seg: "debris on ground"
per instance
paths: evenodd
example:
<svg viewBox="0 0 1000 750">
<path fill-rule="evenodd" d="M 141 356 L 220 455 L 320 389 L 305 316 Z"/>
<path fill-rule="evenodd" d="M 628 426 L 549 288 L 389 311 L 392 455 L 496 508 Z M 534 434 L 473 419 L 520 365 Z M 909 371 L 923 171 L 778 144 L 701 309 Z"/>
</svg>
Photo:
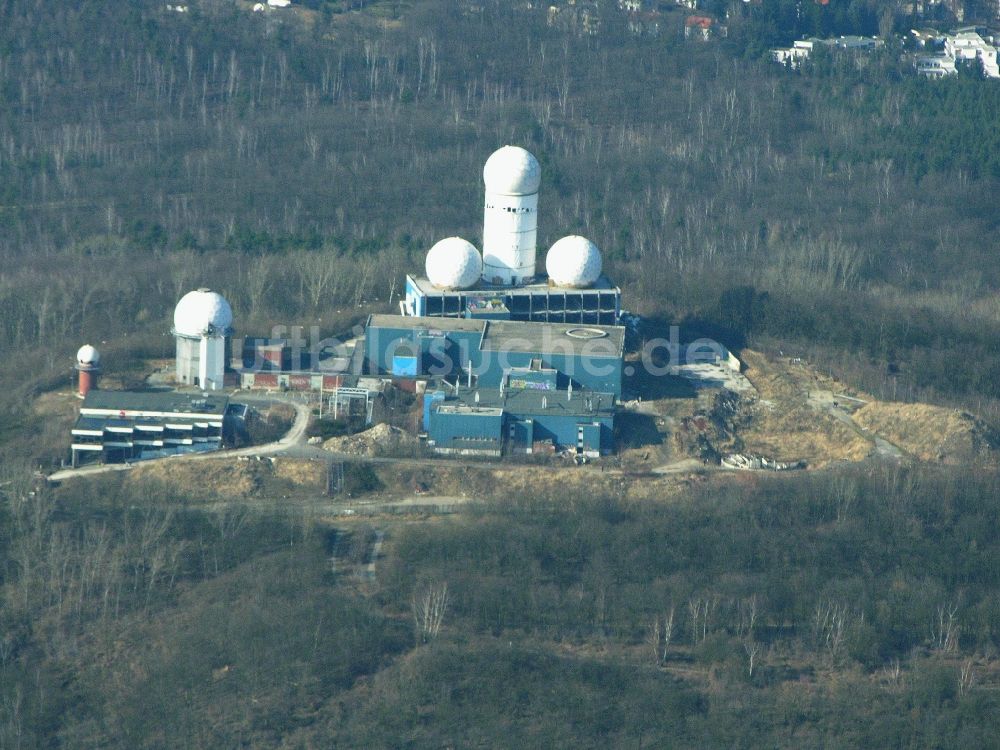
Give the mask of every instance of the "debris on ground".
<svg viewBox="0 0 1000 750">
<path fill-rule="evenodd" d="M 328 451 L 350 455 L 367 456 L 390 455 L 406 449 L 412 450 L 417 444 L 417 439 L 399 428 L 383 423 L 375 426 L 365 431 L 351 435 L 331 438 L 323 443 L 323 448 Z"/>
<path fill-rule="evenodd" d="M 741 470 L 755 470 L 786 471 L 806 468 L 806 463 L 802 460 L 789 462 L 777 461 L 761 456 L 750 455 L 735 453 L 723 457 L 720 462 L 723 467 Z"/>
</svg>

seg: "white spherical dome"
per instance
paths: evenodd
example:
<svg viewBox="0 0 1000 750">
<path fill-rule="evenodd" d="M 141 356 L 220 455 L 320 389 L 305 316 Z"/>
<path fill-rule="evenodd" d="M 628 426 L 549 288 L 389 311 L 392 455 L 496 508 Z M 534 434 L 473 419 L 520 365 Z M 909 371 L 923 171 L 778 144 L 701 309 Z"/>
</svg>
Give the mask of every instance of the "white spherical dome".
<svg viewBox="0 0 1000 750">
<path fill-rule="evenodd" d="M 531 195 L 538 192 L 541 178 L 541 167 L 536 158 L 529 152 L 522 148 L 508 145 L 494 152 L 489 158 L 484 166 L 483 175 L 486 188 L 488 192 L 504 195 Z"/>
<path fill-rule="evenodd" d="M 233 320 L 231 307 L 223 296 L 207 289 L 200 289 L 187 293 L 177 304 L 174 314 L 174 333 L 183 336 L 199 337 L 203 335 L 226 335 L 230 333 Z"/>
<path fill-rule="evenodd" d="M 470 242 L 458 237 L 450 237 L 437 242 L 430 250 L 426 257 L 425 267 L 427 278 L 435 287 L 443 289 L 465 289 L 471 287 L 479 280 L 482 273 L 482 259 L 476 248 Z"/>
<path fill-rule="evenodd" d="M 546 269 L 551 282 L 558 286 L 581 288 L 592 286 L 601 276 L 602 268 L 602 257 L 598 248 L 586 238 L 574 235 L 562 238 L 552 245 L 546 256 Z"/>
<path fill-rule="evenodd" d="M 78 350 L 77 357 L 77 362 L 82 365 L 89 365 L 93 366 L 98 364 L 100 360 L 100 356 L 98 350 L 91 345 L 84 345 Z"/>
</svg>

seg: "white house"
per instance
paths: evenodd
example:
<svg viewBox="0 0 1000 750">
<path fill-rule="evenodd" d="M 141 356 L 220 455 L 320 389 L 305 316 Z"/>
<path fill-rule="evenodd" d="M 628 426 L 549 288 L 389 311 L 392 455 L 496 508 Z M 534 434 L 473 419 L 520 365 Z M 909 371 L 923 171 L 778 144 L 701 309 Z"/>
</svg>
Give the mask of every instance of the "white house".
<svg viewBox="0 0 1000 750">
<path fill-rule="evenodd" d="M 984 40 L 980 34 L 971 30 L 960 30 L 956 33 L 943 35 L 944 41 L 944 51 L 937 55 L 920 55 L 915 58 L 915 65 L 918 73 L 932 78 L 937 78 L 957 74 L 957 62 L 962 61 L 973 61 L 978 59 L 982 64 L 984 75 L 990 78 L 1000 78 L 1000 65 L 998 65 L 998 49 Z"/>
<path fill-rule="evenodd" d="M 982 63 L 985 76 L 992 78 L 1000 78 L 1000 68 L 997 61 L 997 49 L 986 41 L 977 33 L 973 31 L 961 31 L 953 35 L 945 35 L 945 55 L 955 60 L 974 60 L 978 58 Z"/>
<path fill-rule="evenodd" d="M 773 60 L 779 63 L 787 65 L 793 69 L 797 69 L 802 60 L 808 59 L 817 43 L 823 44 L 822 40 L 811 39 L 795 41 L 792 47 L 772 49 L 771 54 Z"/>
</svg>

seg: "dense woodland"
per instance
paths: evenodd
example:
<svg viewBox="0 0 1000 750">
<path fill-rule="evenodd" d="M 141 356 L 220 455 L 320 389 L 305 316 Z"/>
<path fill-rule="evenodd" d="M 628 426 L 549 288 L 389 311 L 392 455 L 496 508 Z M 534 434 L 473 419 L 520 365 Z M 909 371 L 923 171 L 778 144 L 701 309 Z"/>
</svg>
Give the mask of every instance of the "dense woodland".
<svg viewBox="0 0 1000 750">
<path fill-rule="evenodd" d="M 713 482 L 661 504 L 630 505 L 615 498 L 531 497 L 483 505 L 452 519 L 400 525 L 374 583 L 360 579 L 346 566 L 364 560 L 366 525 L 331 528 L 307 513 L 270 516 L 232 506 L 207 507 L 163 484 L 77 483 L 5 504 L 0 654 L 0 746 L 7 747 L 566 747 L 991 747 L 1000 729 L 995 655 L 1000 642 L 997 476 L 884 468 L 787 480 Z"/>
<path fill-rule="evenodd" d="M 190 14 L 167 13 L 158 2 L 0 0 L 0 493 L 0 747 L 655 746 L 989 747 L 997 735 L 997 477 L 989 472 L 870 470 L 749 483 L 710 483 L 656 507 L 629 507 L 616 498 L 530 497 L 399 530 L 377 584 L 363 590 L 330 570 L 329 530 L 305 516 L 202 510 L 178 489 L 153 485 L 131 495 L 113 483 L 86 483 L 32 495 L 24 478 L 63 456 L 66 436 L 35 427 L 24 404 L 68 380 L 72 354 L 84 341 L 101 345 L 107 370 L 127 372 L 144 356 L 169 356 L 172 306 L 187 289 L 211 285 L 233 301 L 238 333 L 266 333 L 273 325 L 318 324 L 329 336 L 392 302 L 433 241 L 455 233 L 480 242 L 483 161 L 501 144 L 523 144 L 541 160 L 540 244 L 577 232 L 597 242 L 629 308 L 645 316 L 648 336 L 673 322 L 732 344 L 798 353 L 878 396 L 957 405 L 1000 425 L 998 218 L 1000 84 L 968 75 L 937 83 L 915 79 L 893 40 L 872 56 L 820 55 L 796 73 L 766 61 L 766 47 L 806 33 L 883 33 L 907 23 L 878 3 L 833 1 L 799 16 L 783 1 L 739 8 L 726 39 L 710 45 L 684 41 L 677 11 L 659 37 L 634 37 L 610 3 L 598 36 L 548 28 L 544 11 L 497 0 L 469 5 L 442 0 L 401 3 L 310 3 L 316 13 L 254 14 L 230 3 L 191 3 Z M 418 603 L 446 598 L 441 628 L 421 627 Z"/>
</svg>

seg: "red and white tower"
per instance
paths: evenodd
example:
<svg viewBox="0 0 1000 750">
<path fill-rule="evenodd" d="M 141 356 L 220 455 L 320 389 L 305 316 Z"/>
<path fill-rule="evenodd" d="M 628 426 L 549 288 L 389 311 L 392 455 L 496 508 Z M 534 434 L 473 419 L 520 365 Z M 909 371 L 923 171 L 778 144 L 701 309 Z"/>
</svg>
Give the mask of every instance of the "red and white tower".
<svg viewBox="0 0 1000 750">
<path fill-rule="evenodd" d="M 78 350 L 75 368 L 78 372 L 78 396 L 82 398 L 86 396 L 89 391 L 98 387 L 98 378 L 100 371 L 100 356 L 98 350 L 90 345 L 84 345 Z"/>
</svg>

